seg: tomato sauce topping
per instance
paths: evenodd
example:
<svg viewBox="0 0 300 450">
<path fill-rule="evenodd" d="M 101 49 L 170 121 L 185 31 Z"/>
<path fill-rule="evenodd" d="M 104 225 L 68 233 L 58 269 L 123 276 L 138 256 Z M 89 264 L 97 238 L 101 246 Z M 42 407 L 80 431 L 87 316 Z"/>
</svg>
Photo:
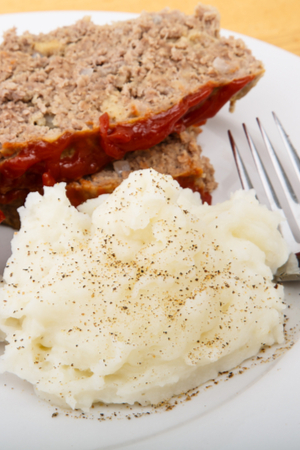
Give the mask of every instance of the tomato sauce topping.
<svg viewBox="0 0 300 450">
<path fill-rule="evenodd" d="M 159 143 L 172 132 L 181 132 L 189 126 L 203 124 L 209 118 L 213 117 L 222 106 L 236 93 L 253 80 L 254 76 L 249 76 L 218 87 L 210 82 L 198 92 L 186 96 L 183 100 L 166 111 L 144 119 L 116 125 L 110 123 L 108 113 L 103 114 L 99 120 L 99 128 L 86 131 L 66 132 L 52 142 L 43 140 L 30 141 L 25 143 L 4 143 L 2 153 L 6 158 L 0 163 L 0 202 L 9 203 L 14 198 L 18 198 L 18 193 L 41 189 L 43 185 L 52 186 L 56 182 L 77 180 L 86 175 L 95 173 L 105 166 L 114 159 L 121 159 L 127 152 L 147 149 Z"/>
</svg>

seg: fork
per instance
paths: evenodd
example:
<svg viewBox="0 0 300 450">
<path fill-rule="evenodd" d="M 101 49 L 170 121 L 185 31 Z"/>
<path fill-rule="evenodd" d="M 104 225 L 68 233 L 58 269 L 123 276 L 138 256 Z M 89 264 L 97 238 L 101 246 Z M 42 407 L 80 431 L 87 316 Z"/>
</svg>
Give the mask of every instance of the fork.
<svg viewBox="0 0 300 450">
<path fill-rule="evenodd" d="M 264 142 L 264 146 L 271 161 L 274 173 L 277 179 L 277 187 L 274 189 L 256 146 L 245 124 L 243 124 L 244 132 L 256 166 L 258 175 L 264 189 L 265 195 L 265 199 L 264 203 L 273 211 L 279 211 L 284 215 L 287 221 L 279 228 L 285 239 L 291 243 L 293 248 L 299 247 L 300 239 L 300 159 L 287 134 L 275 113 L 273 112 L 273 117 L 282 140 L 297 182 L 298 186 L 296 194 L 285 172 L 274 148 L 260 120 L 256 119 Z M 289 259 L 285 265 L 278 269 L 274 277 L 276 281 L 289 281 L 300 280 L 300 252 L 298 253 L 291 253 Z M 228 130 L 229 139 L 238 173 L 243 189 L 253 189 L 254 180 L 252 184 L 252 182 L 231 132 Z M 260 191 L 257 187 L 256 192 Z"/>
</svg>

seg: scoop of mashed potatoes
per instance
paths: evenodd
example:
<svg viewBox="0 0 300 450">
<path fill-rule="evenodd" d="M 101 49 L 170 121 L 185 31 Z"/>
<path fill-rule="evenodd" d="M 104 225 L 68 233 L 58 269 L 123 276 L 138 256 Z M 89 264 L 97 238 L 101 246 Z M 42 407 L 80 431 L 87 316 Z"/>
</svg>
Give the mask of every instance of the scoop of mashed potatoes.
<svg viewBox="0 0 300 450">
<path fill-rule="evenodd" d="M 216 206 L 202 205 L 199 194 L 181 188 L 175 181 L 152 170 L 134 172 L 114 193 L 91 200 L 77 209 L 71 206 L 66 196 L 64 183 L 45 189 L 44 197 L 36 193 L 29 194 L 25 207 L 20 210 L 22 227 L 12 240 L 12 255 L 7 264 L 0 293 L 0 328 L 7 343 L 0 367 L 2 372 L 9 371 L 33 384 L 39 396 L 61 406 L 86 410 L 95 402 L 155 404 L 195 387 L 240 363 L 258 352 L 261 346 L 283 341 L 283 288 L 272 283 L 273 272 L 288 258 L 288 248 L 277 229 L 280 217 L 258 204 L 253 192 L 237 191 L 230 200 Z"/>
</svg>

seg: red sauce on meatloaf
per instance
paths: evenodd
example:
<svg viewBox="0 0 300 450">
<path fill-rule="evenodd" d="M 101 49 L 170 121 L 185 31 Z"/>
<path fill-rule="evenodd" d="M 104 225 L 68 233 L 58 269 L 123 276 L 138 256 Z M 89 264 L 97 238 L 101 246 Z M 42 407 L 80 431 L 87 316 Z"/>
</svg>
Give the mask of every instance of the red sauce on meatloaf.
<svg viewBox="0 0 300 450">
<path fill-rule="evenodd" d="M 199 91 L 186 97 L 178 104 L 166 111 L 145 119 L 123 124 L 110 125 L 108 115 L 104 114 L 99 118 L 100 128 L 87 131 L 66 132 L 53 142 L 40 140 L 23 143 L 7 143 L 3 145 L 2 153 L 6 158 L 0 165 L 0 202 L 5 204 L 23 195 L 25 191 L 39 190 L 44 185 L 52 185 L 56 182 L 76 180 L 86 175 L 95 173 L 114 159 L 121 159 L 126 153 L 131 151 L 147 149 L 159 143 L 172 132 L 180 132 L 189 126 L 203 123 L 209 118 L 213 117 L 222 106 L 235 94 L 253 80 L 254 76 L 248 76 L 244 78 L 233 81 L 225 85 L 217 87 L 210 83 Z"/>
</svg>

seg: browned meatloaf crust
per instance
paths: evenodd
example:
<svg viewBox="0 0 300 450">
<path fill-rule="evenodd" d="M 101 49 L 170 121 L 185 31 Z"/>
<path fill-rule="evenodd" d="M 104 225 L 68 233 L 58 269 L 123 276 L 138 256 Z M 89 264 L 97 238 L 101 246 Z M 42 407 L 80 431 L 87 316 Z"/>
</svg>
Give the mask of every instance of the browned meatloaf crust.
<svg viewBox="0 0 300 450">
<path fill-rule="evenodd" d="M 217 185 L 214 179 L 214 170 L 207 157 L 201 155 L 201 149 L 196 140 L 199 130 L 193 127 L 179 134 L 173 134 L 169 136 L 161 143 L 148 150 L 144 150 L 128 153 L 123 160 L 115 161 L 102 170 L 92 175 L 86 176 L 77 181 L 74 181 L 67 184 L 67 194 L 72 204 L 76 206 L 88 199 L 97 197 L 101 194 L 106 193 L 110 193 L 133 171 L 148 168 L 153 168 L 161 173 L 168 174 L 178 181 L 182 187 L 189 187 L 196 191 L 200 192 L 202 199 L 210 203 L 211 198 L 210 194 Z M 19 217 L 16 209 L 23 204 L 24 199 L 20 199 L 8 205 L 3 205 L 3 211 L 6 215 L 6 219 L 5 223 L 15 228 L 19 228 Z"/>
<path fill-rule="evenodd" d="M 172 132 L 179 132 L 214 115 L 223 104 L 230 99 L 232 103 L 239 97 L 245 94 L 263 73 L 262 64 L 256 60 L 240 39 L 219 37 L 219 14 L 213 7 L 198 5 L 193 16 L 189 16 L 177 11 L 165 10 L 159 13 L 144 13 L 136 19 L 104 26 L 96 25 L 86 18 L 71 26 L 60 28 L 48 34 L 33 35 L 27 32 L 18 38 L 15 30 L 7 31 L 0 49 L 0 203 L 10 203 L 19 199 L 26 189 L 32 190 L 61 181 L 69 182 L 99 171 L 114 159 L 122 159 L 128 151 L 147 149 L 159 143 Z"/>
</svg>

